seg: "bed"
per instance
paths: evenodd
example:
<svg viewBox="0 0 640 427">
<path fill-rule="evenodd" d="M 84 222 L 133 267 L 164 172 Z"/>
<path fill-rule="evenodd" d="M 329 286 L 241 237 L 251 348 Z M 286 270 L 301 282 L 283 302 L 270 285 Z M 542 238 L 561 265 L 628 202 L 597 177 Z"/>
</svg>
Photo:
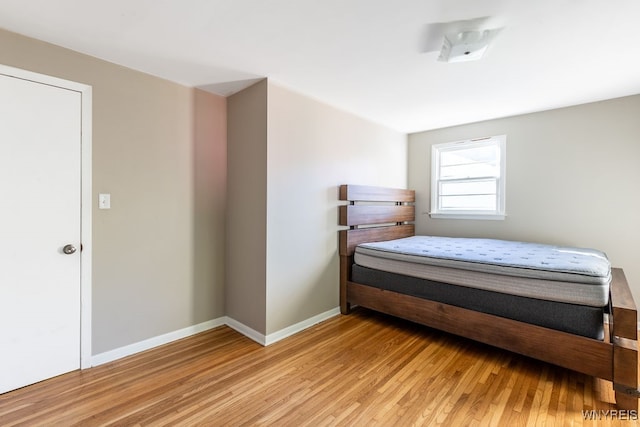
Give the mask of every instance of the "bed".
<svg viewBox="0 0 640 427">
<path fill-rule="evenodd" d="M 349 228 L 339 231 L 340 281 L 340 306 L 342 314 L 349 314 L 352 306 L 361 306 L 541 360 L 612 382 L 618 408 L 638 410 L 638 386 L 637 311 L 623 270 L 609 267 L 607 258 L 600 251 L 555 247 L 557 254 L 548 255 L 549 245 L 481 239 L 462 239 L 472 247 L 463 247 L 459 239 L 415 235 L 415 192 L 408 190 L 343 184 L 339 189 L 339 199 L 348 203 L 339 207 L 339 224 Z M 530 255 L 539 264 L 552 264 L 552 268 L 531 268 L 531 264 L 518 265 Z"/>
</svg>

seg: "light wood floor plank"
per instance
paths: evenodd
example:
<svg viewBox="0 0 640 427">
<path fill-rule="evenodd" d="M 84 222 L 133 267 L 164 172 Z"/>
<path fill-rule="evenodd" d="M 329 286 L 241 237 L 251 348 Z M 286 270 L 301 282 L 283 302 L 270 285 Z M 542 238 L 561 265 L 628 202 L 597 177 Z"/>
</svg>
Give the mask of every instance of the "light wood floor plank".
<svg viewBox="0 0 640 427">
<path fill-rule="evenodd" d="M 611 425 L 638 426 L 638 421 L 583 420 L 582 410 L 604 411 L 614 409 L 610 383 L 397 319 L 364 310 L 356 310 L 353 314 L 334 318 L 268 347 L 262 347 L 227 327 L 222 327 L 99 367 L 71 373 L 11 392 L 0 395 L 0 426 L 162 426 L 166 425 L 245 426 L 249 425 L 304 426 L 353 426 L 466 425 L 470 426 Z"/>
</svg>

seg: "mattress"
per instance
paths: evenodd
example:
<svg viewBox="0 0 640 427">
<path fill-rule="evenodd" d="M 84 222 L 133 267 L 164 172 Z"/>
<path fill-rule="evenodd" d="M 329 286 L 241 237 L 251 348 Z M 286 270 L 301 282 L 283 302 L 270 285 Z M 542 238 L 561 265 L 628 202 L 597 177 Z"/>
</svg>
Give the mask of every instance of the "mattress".
<svg viewBox="0 0 640 427">
<path fill-rule="evenodd" d="M 356 247 L 354 258 L 356 264 L 375 269 L 430 280 L 531 298 L 597 307 L 607 306 L 611 276 L 611 267 L 605 253 L 592 249 L 574 248 L 513 241 L 425 236 L 414 236 L 396 240 L 361 244 Z"/>
</svg>

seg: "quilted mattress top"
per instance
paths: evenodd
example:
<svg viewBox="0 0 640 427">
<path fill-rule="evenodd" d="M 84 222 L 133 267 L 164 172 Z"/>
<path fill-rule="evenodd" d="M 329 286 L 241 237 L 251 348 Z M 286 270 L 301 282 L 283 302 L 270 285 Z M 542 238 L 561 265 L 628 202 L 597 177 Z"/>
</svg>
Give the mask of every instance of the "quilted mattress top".
<svg viewBox="0 0 640 427">
<path fill-rule="evenodd" d="M 474 238 L 461 238 L 426 236 L 414 236 L 397 240 L 361 244 L 356 248 L 356 252 L 385 258 L 402 260 L 446 267 L 459 268 L 475 271 L 485 271 L 493 273 L 549 280 L 559 280 L 601 285 L 610 283 L 611 277 L 611 267 L 606 255 L 600 251 L 592 249 L 566 247 L 524 242 Z"/>
</svg>

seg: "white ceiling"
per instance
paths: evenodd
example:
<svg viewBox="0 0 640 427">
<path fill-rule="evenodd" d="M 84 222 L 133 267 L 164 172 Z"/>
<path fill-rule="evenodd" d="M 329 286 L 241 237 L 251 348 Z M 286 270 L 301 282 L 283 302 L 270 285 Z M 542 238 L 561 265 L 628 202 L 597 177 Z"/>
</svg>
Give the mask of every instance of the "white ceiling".
<svg viewBox="0 0 640 427">
<path fill-rule="evenodd" d="M 640 93 L 640 0 L 631 0 L 173 0 L 0 0 L 0 27 L 187 85 L 198 87 L 226 96 L 265 76 L 276 83 L 326 103 L 403 132 L 414 132 Z M 472 19 L 489 16 L 503 29 L 480 62 L 446 63 L 436 61 L 439 52 L 427 52 L 427 24 Z"/>
</svg>

